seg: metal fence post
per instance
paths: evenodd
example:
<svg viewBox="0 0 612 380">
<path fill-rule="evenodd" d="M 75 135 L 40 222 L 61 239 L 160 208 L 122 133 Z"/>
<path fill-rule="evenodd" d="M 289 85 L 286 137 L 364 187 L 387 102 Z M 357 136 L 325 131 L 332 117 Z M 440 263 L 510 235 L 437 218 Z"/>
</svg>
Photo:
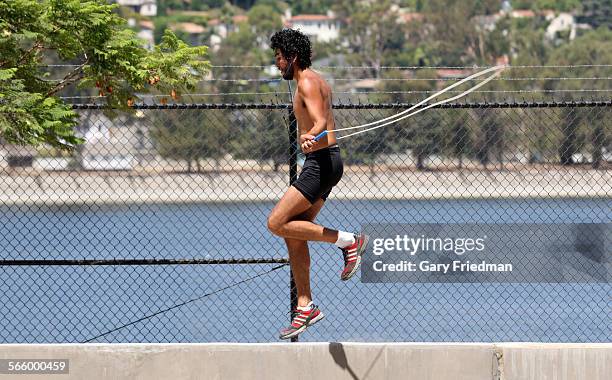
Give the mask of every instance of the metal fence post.
<svg viewBox="0 0 612 380">
<path fill-rule="evenodd" d="M 288 109 L 289 117 L 289 126 L 288 130 L 289 138 L 289 185 L 293 184 L 297 179 L 297 124 L 292 105 L 290 105 Z M 290 270 L 290 311 L 294 310 L 297 306 L 297 293 L 292 271 Z M 298 342 L 298 337 L 291 338 L 292 342 Z M 290 320 L 292 317 L 291 312 L 290 314 Z"/>
</svg>

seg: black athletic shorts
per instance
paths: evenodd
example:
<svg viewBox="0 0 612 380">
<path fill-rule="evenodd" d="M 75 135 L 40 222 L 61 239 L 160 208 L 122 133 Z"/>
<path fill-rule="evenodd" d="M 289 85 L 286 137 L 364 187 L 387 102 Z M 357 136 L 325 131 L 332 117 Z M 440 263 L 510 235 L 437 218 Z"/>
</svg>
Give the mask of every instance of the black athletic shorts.
<svg viewBox="0 0 612 380">
<path fill-rule="evenodd" d="M 341 179 L 343 172 L 343 165 L 338 145 L 334 144 L 333 146 L 327 147 L 305 155 L 306 159 L 298 178 L 293 184 L 311 203 L 315 203 L 319 198 L 326 200 L 332 189 Z"/>
</svg>

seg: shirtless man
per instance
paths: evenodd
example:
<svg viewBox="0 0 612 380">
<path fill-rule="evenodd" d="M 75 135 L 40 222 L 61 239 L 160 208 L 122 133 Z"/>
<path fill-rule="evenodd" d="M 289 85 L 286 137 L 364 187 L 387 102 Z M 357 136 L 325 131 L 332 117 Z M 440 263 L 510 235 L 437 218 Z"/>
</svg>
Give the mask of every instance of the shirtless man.
<svg viewBox="0 0 612 380">
<path fill-rule="evenodd" d="M 369 241 L 366 235 L 334 230 L 312 223 L 322 207 L 331 190 L 340 180 L 343 173 L 343 165 L 334 132 L 335 125 L 332 110 L 332 96 L 330 87 L 321 76 L 311 70 L 311 45 L 308 37 L 296 30 L 284 29 L 274 34 L 271 39 L 271 46 L 275 54 L 276 65 L 281 72 L 284 79 L 297 81 L 297 88 L 293 100 L 293 108 L 299 129 L 299 144 L 306 158 L 298 179 L 290 187 L 271 212 L 267 222 L 269 230 L 274 234 L 284 238 L 288 249 L 290 264 L 297 290 L 297 309 L 293 311 L 291 325 L 280 332 L 280 339 L 288 339 L 298 335 L 311 325 L 322 319 L 324 315 L 317 306 L 313 304 L 310 286 L 310 257 L 307 241 L 318 241 L 332 243 L 341 249 L 344 260 L 344 268 L 341 274 L 341 280 L 347 280 L 355 274 L 361 262 L 361 257 Z M 325 130 L 329 132 L 316 142 L 314 137 Z"/>
</svg>

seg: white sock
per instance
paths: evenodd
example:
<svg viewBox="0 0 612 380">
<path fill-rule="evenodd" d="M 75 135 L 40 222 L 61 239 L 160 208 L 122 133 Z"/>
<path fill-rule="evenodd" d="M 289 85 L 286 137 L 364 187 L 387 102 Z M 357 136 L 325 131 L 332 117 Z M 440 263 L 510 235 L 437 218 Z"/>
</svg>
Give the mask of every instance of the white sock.
<svg viewBox="0 0 612 380">
<path fill-rule="evenodd" d="M 298 306 L 297 309 L 301 311 L 306 311 L 310 310 L 313 304 L 313 301 L 310 301 L 308 305 L 304 306 Z"/>
<path fill-rule="evenodd" d="M 354 234 L 349 232 L 339 231 L 338 234 L 338 238 L 335 244 L 337 246 L 341 248 L 344 248 L 351 245 L 355 243 L 355 238 Z"/>
</svg>

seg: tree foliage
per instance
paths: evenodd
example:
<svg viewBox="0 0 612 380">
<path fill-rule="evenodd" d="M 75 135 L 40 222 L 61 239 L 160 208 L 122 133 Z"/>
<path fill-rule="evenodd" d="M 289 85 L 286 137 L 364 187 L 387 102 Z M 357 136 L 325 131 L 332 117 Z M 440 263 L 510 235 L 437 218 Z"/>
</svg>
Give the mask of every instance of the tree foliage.
<svg viewBox="0 0 612 380">
<path fill-rule="evenodd" d="M 197 171 L 201 171 L 200 160 L 209 158 L 216 159 L 220 158 L 225 152 L 223 145 L 218 142 L 228 140 L 228 124 L 225 120 L 205 119 L 198 117 L 197 111 L 190 111 L 178 112 L 170 110 L 163 110 L 156 113 L 155 122 L 150 132 L 158 152 L 162 157 L 187 162 L 187 171 L 192 172 L 195 163 Z"/>
<path fill-rule="evenodd" d="M 385 0 L 374 2 L 355 2 L 347 0 L 337 2 L 334 8 L 342 18 L 346 18 L 347 22 L 341 33 L 343 38 L 347 41 L 351 55 L 349 58 L 353 63 L 357 63 L 372 67 L 372 74 L 378 76 L 384 59 L 388 54 L 402 48 L 405 34 L 402 26 L 398 21 L 398 13 L 391 10 L 391 0 Z"/>
<path fill-rule="evenodd" d="M 206 47 L 189 47 L 171 32 L 166 31 L 160 44 L 151 51 L 147 50 L 132 30 L 126 27 L 126 21 L 115 12 L 116 5 L 110 5 L 104 0 L 13 0 L 0 2 L 0 131 L 0 135 L 9 142 L 24 144 L 48 143 L 53 146 L 70 149 L 83 141 L 73 133 L 78 121 L 77 115 L 57 97 L 69 87 L 96 88 L 99 95 L 104 96 L 109 106 L 120 109 L 128 109 L 137 98 L 137 94 L 154 91 L 177 98 L 182 91 L 194 88 L 197 81 L 209 69 L 209 63 L 203 59 L 206 53 Z M 58 78 L 49 78 L 49 69 L 44 65 L 52 59 L 58 59 L 70 67 Z"/>
</svg>

